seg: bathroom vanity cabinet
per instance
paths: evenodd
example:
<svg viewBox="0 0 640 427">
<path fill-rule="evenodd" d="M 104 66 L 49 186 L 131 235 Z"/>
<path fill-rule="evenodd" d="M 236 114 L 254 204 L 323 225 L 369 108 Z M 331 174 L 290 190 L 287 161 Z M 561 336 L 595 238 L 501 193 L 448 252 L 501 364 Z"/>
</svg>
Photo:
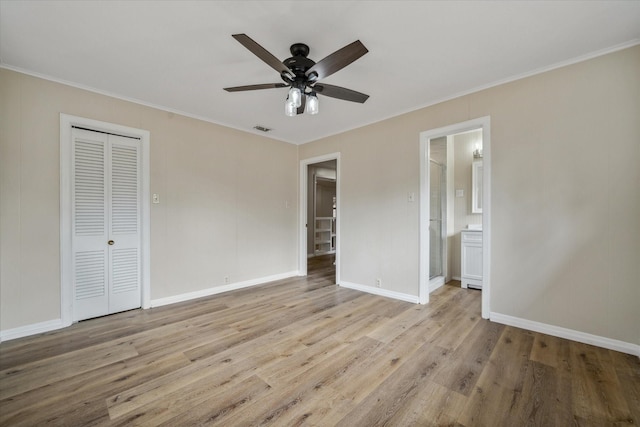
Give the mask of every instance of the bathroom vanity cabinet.
<svg viewBox="0 0 640 427">
<path fill-rule="evenodd" d="M 461 231 L 461 284 L 462 288 L 472 288 L 481 289 L 483 280 L 483 241 L 482 230 L 476 230 L 466 229 Z"/>
</svg>

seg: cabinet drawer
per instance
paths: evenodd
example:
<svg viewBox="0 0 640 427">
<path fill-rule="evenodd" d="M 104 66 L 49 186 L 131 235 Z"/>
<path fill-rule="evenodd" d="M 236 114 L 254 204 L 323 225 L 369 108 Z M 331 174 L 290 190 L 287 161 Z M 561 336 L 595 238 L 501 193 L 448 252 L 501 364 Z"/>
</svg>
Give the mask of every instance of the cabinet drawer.
<svg viewBox="0 0 640 427">
<path fill-rule="evenodd" d="M 475 232 L 462 232 L 462 243 L 481 243 L 482 241 L 482 232 L 478 232 L 474 231 Z"/>
</svg>

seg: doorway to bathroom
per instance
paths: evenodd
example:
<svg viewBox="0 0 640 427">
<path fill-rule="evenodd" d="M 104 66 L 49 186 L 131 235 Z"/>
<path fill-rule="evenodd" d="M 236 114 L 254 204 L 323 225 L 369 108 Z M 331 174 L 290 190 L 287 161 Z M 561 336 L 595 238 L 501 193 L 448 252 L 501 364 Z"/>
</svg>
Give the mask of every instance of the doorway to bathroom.
<svg viewBox="0 0 640 427">
<path fill-rule="evenodd" d="M 455 280 L 457 286 L 482 289 L 482 318 L 489 318 L 490 266 L 490 145 L 489 116 L 421 133 L 420 232 L 420 303 L 428 302 L 428 294 L 448 282 Z"/>
<path fill-rule="evenodd" d="M 446 283 L 469 288 L 482 289 L 482 177 L 483 157 L 481 128 L 463 132 L 432 139 L 429 143 L 429 193 L 430 201 L 429 224 L 430 243 L 429 258 L 429 291 L 431 292 Z"/>
</svg>

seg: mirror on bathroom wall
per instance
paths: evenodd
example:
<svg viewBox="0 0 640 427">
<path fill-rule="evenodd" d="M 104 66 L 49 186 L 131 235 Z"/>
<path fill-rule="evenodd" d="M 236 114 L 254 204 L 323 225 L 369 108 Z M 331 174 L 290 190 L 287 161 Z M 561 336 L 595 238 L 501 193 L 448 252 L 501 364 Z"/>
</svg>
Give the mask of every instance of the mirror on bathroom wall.
<svg viewBox="0 0 640 427">
<path fill-rule="evenodd" d="M 483 185 L 482 178 L 483 180 L 483 160 L 474 160 L 472 164 L 472 213 L 482 213 Z"/>
</svg>

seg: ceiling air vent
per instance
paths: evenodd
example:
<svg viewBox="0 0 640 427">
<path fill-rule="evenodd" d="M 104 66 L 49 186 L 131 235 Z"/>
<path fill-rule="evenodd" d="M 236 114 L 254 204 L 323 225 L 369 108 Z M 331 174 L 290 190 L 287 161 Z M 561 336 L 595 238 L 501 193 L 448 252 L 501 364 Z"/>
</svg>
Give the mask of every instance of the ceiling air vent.
<svg viewBox="0 0 640 427">
<path fill-rule="evenodd" d="M 264 132 L 268 132 L 272 130 L 271 128 L 264 127 L 259 125 L 255 125 L 257 126 L 254 126 L 254 129 Z"/>
</svg>

